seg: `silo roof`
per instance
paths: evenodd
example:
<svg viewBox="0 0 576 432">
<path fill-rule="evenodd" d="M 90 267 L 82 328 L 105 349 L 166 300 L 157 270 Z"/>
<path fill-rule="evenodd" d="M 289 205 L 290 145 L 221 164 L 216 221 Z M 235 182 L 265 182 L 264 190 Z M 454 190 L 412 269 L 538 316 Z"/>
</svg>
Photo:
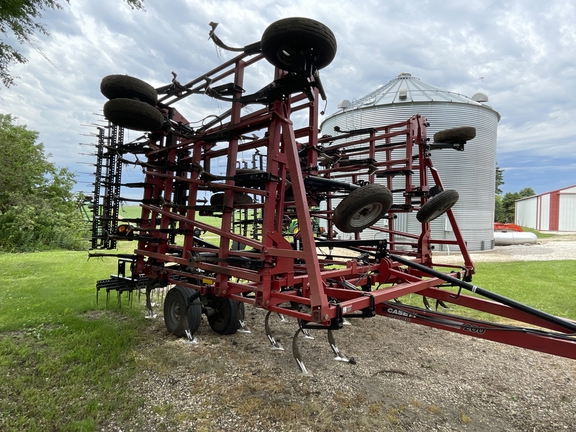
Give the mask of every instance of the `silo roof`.
<svg viewBox="0 0 576 432">
<path fill-rule="evenodd" d="M 339 108 L 346 110 L 355 109 L 379 105 L 410 103 L 433 102 L 448 102 L 482 106 L 494 111 L 490 106 L 480 103 L 488 98 L 484 95 L 485 99 L 479 98 L 480 101 L 475 100 L 455 92 L 446 91 L 425 82 L 407 72 L 403 72 L 386 84 L 367 95 L 351 102 L 347 101 L 339 103 Z M 499 118 L 501 116 L 496 112 Z"/>
</svg>

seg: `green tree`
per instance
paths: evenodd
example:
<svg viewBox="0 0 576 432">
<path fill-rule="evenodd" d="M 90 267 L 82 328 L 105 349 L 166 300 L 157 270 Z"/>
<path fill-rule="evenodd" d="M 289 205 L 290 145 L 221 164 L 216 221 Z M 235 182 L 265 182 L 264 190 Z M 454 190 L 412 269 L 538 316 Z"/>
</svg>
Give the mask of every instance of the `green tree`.
<svg viewBox="0 0 576 432">
<path fill-rule="evenodd" d="M 502 204 L 502 191 L 500 188 L 500 186 L 504 185 L 503 175 L 505 171 L 497 166 L 497 164 L 495 174 L 496 172 L 495 185 L 495 196 L 494 219 L 495 222 L 501 222 L 505 220 L 504 210 Z"/>
<path fill-rule="evenodd" d="M 37 142 L 38 133 L 14 124 L 14 119 L 9 115 L 0 115 L 0 251 L 18 252 L 57 248 L 76 249 L 82 247 L 82 240 L 86 235 L 85 226 L 78 208 L 80 196 L 72 191 L 75 183 L 74 174 L 65 168 L 59 168 L 47 161 L 43 145 Z"/>
<path fill-rule="evenodd" d="M 37 21 L 42 17 L 42 12 L 48 9 L 62 9 L 61 3 L 57 0 L 1 0 L 0 5 L 0 33 L 6 36 L 12 34 L 20 44 L 27 43 L 34 47 L 35 45 L 32 38 L 35 33 L 48 34 L 46 28 Z M 5 86 L 9 87 L 14 84 L 15 78 L 9 73 L 9 67 L 15 63 L 26 63 L 27 59 L 13 47 L 0 40 L 0 79 Z M 124 0 L 134 9 L 142 9 L 144 0 Z M 64 1 L 69 4 L 69 0 Z"/>
<path fill-rule="evenodd" d="M 501 195 L 502 193 L 502 189 L 501 191 L 500 186 L 504 185 L 503 175 L 505 171 L 497 166 L 496 167 L 496 172 L 495 187 L 495 191 L 496 195 Z"/>
<path fill-rule="evenodd" d="M 497 221 L 500 222 L 513 223 L 515 218 L 515 201 L 522 198 L 529 197 L 535 195 L 534 189 L 530 188 L 524 188 L 519 192 L 509 193 L 511 192 L 506 193 L 502 199 L 502 219 Z"/>
<path fill-rule="evenodd" d="M 495 204 L 494 221 L 497 222 L 504 222 L 506 218 L 505 216 L 502 202 L 503 198 L 501 195 L 496 195 L 495 198 Z"/>
</svg>

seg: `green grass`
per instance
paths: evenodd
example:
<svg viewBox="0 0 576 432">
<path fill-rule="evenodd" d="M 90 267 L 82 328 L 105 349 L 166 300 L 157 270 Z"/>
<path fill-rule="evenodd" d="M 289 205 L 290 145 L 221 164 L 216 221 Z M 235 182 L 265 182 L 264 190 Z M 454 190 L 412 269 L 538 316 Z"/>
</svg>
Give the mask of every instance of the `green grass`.
<svg viewBox="0 0 576 432">
<path fill-rule="evenodd" d="M 477 263 L 473 283 L 496 293 L 552 314 L 576 320 L 576 298 L 574 294 L 576 269 L 576 260 L 565 260 L 563 261 L 539 261 L 492 263 Z"/>
<path fill-rule="evenodd" d="M 537 238 L 541 239 L 558 237 L 558 234 L 549 233 L 538 231 L 534 229 L 526 227 L 522 227 L 523 231 L 526 232 L 530 232 L 536 234 Z"/>
<path fill-rule="evenodd" d="M 44 253 L 20 254 L 0 254 L 0 275 L 4 281 L 0 296 L 0 420 L 0 430 L 17 431 L 74 430 L 93 431 L 114 413 L 120 417 L 136 409 L 139 397 L 130 393 L 127 384 L 136 371 L 134 367 L 134 355 L 136 347 L 143 335 L 144 321 L 134 309 L 124 308 L 121 312 L 114 307 L 104 311 L 102 303 L 97 309 L 95 302 L 95 280 L 106 278 L 116 268 L 113 260 L 87 262 L 87 253 L 56 251 Z"/>
<path fill-rule="evenodd" d="M 576 320 L 576 303 L 574 275 L 576 271 L 576 260 L 565 260 L 563 261 L 536 261 L 493 263 L 476 263 L 476 271 L 472 283 L 477 286 L 497 294 L 546 312 L 553 315 Z M 503 319 L 498 317 L 450 304 L 450 313 L 488 321 L 498 321 Z M 408 295 L 401 300 L 416 306 L 422 306 L 421 296 L 416 295 Z M 475 295 L 463 288 L 462 294 L 469 295 Z M 457 288 L 452 288 L 453 293 L 457 293 Z"/>
</svg>

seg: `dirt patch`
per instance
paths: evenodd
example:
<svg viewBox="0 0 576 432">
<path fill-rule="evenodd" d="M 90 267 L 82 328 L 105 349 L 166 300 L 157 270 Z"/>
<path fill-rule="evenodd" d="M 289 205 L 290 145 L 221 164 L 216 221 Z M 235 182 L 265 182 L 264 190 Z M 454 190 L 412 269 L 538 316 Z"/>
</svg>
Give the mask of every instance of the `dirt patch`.
<svg viewBox="0 0 576 432">
<path fill-rule="evenodd" d="M 576 421 L 576 362 L 570 360 L 383 318 L 354 321 L 336 334 L 338 346 L 348 357 L 354 357 L 356 365 L 335 361 L 324 331 L 312 331 L 315 340 L 299 339 L 299 345 L 311 376 L 302 376 L 292 356 L 290 343 L 298 324 L 292 318 L 283 323 L 278 317 L 271 320 L 275 337 L 286 347 L 286 351 L 271 351 L 263 330 L 264 311 L 249 308 L 247 321 L 252 330 L 251 334 L 239 333 L 225 337 L 213 334 L 205 320 L 197 334 L 198 345 L 188 344 L 167 334 L 161 318 L 150 322 L 149 341 L 138 349 L 138 367 L 142 370 L 133 386 L 134 393 L 145 398 L 144 406 L 128 420 L 113 420 L 104 430 L 123 430 L 137 426 L 138 430 L 277 431 L 387 430 L 492 431 L 548 431 L 571 430 Z"/>
</svg>

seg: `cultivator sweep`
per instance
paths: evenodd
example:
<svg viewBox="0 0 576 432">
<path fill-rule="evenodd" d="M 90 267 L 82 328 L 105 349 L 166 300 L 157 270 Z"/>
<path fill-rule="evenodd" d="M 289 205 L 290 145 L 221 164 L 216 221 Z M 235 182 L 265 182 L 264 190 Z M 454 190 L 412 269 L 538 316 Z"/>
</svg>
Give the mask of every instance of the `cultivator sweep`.
<svg viewBox="0 0 576 432">
<path fill-rule="evenodd" d="M 341 329 L 346 320 L 384 316 L 568 357 L 576 358 L 576 323 L 541 312 L 470 284 L 475 270 L 451 208 L 459 198 L 455 190 L 445 190 L 439 174 L 434 168 L 429 154 L 436 149 L 451 148 L 463 151 L 465 142 L 475 136 L 474 128 L 465 127 L 439 132 L 432 140 L 427 137 L 428 120 L 417 114 L 403 122 L 359 130 L 337 130 L 334 134 L 319 136 L 319 106 L 325 95 L 319 73 L 336 55 L 336 41 L 332 32 L 322 24 L 305 18 L 288 18 L 269 25 L 259 42 L 238 49 L 227 46 L 214 34 L 217 24 L 211 23 L 210 37 L 221 48 L 240 52 L 235 58 L 183 85 L 174 77 L 170 84 L 156 89 L 135 78 L 119 75 L 105 77 L 100 88 L 109 100 L 103 108 L 111 128 L 126 128 L 145 132 L 141 138 L 129 143 L 103 144 L 102 157 L 143 168 L 144 182 L 122 186 L 143 188 L 140 218 L 119 220 L 117 203 L 123 200 L 118 189 L 106 205 L 95 205 L 93 249 L 114 249 L 112 241 L 125 240 L 137 243 L 133 254 L 119 256 L 119 273 L 96 286 L 110 290 L 145 289 L 151 314 L 150 294 L 155 288 L 169 287 L 163 304 L 166 328 L 175 335 L 193 337 L 205 314 L 212 329 L 223 335 L 245 328 L 243 322 L 245 303 L 268 311 L 264 327 L 272 348 L 281 349 L 270 328 L 270 314 L 296 318 L 299 323 L 293 341 L 294 357 L 303 372 L 308 373 L 298 348 L 297 336 L 312 329 L 327 331 L 329 342 L 338 360 L 349 361 L 336 347 L 333 330 Z M 207 116 L 194 124 L 175 108 L 176 103 L 191 95 L 204 95 L 231 105 L 223 114 Z M 449 303 L 527 323 L 529 328 L 483 322 L 437 311 Z M 461 265 L 445 264 L 433 257 L 433 248 L 444 243 L 457 246 L 464 257 Z M 434 239 L 429 222 L 446 213 L 455 240 Z M 243 87 L 253 82 L 244 78 L 251 70 L 262 75 L 269 68 L 272 82 L 247 95 Z M 422 224 L 418 235 L 396 229 L 395 222 L 399 213 L 408 213 Z M 96 180 L 96 189 L 121 185 L 116 165 Z M 409 294 L 420 296 L 424 307 L 414 307 L 414 297 Z M 90 255 L 115 255 L 108 252 L 94 252 Z M 436 309 L 431 308 L 429 299 L 436 300 Z M 475 295 L 463 295 L 462 290 L 472 291 Z"/>
</svg>

